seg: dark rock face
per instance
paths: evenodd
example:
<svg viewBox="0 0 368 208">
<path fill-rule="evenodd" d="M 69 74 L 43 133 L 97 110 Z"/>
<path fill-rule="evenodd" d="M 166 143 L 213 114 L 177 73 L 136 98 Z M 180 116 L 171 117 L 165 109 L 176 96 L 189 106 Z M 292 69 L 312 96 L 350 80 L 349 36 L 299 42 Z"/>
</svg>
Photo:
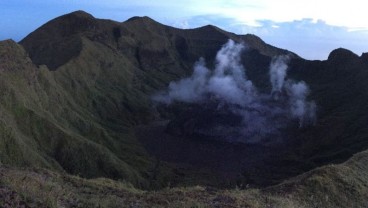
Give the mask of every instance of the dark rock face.
<svg viewBox="0 0 368 208">
<path fill-rule="evenodd" d="M 277 102 L 271 99 L 263 100 L 262 106 L 253 106 L 245 107 L 218 102 L 214 101 L 210 102 L 205 102 L 198 104 L 189 104 L 183 107 L 179 111 L 169 123 L 166 130 L 169 134 L 200 139 L 215 140 L 232 143 L 248 143 L 267 144 L 280 142 L 287 138 L 287 128 L 298 128 L 297 122 L 293 122 L 282 109 L 284 105 L 289 105 L 284 102 Z M 275 113 L 276 108 L 279 112 Z"/>
<path fill-rule="evenodd" d="M 204 103 L 196 105 L 194 104 L 189 106 L 187 110 L 185 110 L 168 124 L 166 131 L 174 135 L 183 136 L 201 137 L 221 140 L 225 140 L 228 135 L 229 131 L 226 131 L 226 129 L 235 128 L 241 125 L 242 121 L 242 117 L 238 115 L 231 111 L 231 109 L 224 107 L 218 110 L 219 104 L 215 102 L 211 103 Z"/>
</svg>

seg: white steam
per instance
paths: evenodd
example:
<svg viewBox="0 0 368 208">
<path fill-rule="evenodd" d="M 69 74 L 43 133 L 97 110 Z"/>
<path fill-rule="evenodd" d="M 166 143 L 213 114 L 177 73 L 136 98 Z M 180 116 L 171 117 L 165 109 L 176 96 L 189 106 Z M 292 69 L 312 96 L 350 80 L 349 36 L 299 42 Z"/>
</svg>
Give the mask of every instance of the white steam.
<svg viewBox="0 0 368 208">
<path fill-rule="evenodd" d="M 206 86 L 208 81 L 207 82 L 210 72 L 204 65 L 204 60 L 202 57 L 195 65 L 193 74 L 191 77 L 182 79 L 177 82 L 171 82 L 168 87 L 168 92 L 162 92 L 154 96 L 153 99 L 156 101 L 164 103 L 169 104 L 174 101 L 179 101 L 191 103 L 198 102 L 202 101 L 205 97 L 206 90 L 204 86 Z"/>
<path fill-rule="evenodd" d="M 203 101 L 208 98 L 209 94 L 218 99 L 220 99 L 232 104 L 244 105 L 250 102 L 253 96 L 252 94 L 254 90 L 253 87 L 252 82 L 246 79 L 245 74 L 245 70 L 240 63 L 240 56 L 241 52 L 244 48 L 244 45 L 240 44 L 236 44 L 231 39 L 227 44 L 223 46 L 221 50 L 217 53 L 216 60 L 216 68 L 212 71 L 205 66 L 205 62 L 203 58 L 195 63 L 193 75 L 191 77 L 182 79 L 177 82 L 172 82 L 169 84 L 168 91 L 157 94 L 152 98 L 156 101 L 168 104 L 174 101 L 177 101 L 191 103 Z"/>
<path fill-rule="evenodd" d="M 214 70 L 207 69 L 203 58 L 196 62 L 192 76 L 169 84 L 168 89 L 153 96 L 154 101 L 168 105 L 176 101 L 190 103 L 200 103 L 204 106 L 209 102 L 218 102 L 216 110 L 221 111 L 228 111 L 232 114 L 242 116 L 242 123 L 236 126 L 216 125 L 206 133 L 212 135 L 223 136 L 232 141 L 242 141 L 247 140 L 244 142 L 260 141 L 265 138 L 278 135 L 281 129 L 285 128 L 291 124 L 296 120 L 299 122 L 299 127 L 314 124 L 316 117 L 316 106 L 315 102 L 308 102 L 307 97 L 310 91 L 305 82 L 297 82 L 286 79 L 289 57 L 287 56 L 280 56 L 276 57 L 271 61 L 269 74 L 272 90 L 270 94 L 260 94 L 249 79 L 248 81 L 245 73 L 246 71 L 242 65 L 240 56 L 245 47 L 243 44 L 236 44 L 233 40 L 229 40 L 216 55 L 216 65 Z"/>
<path fill-rule="evenodd" d="M 285 55 L 281 55 L 273 58 L 270 65 L 270 81 L 272 86 L 272 90 L 271 94 L 274 100 L 278 100 L 284 91 L 286 94 L 289 101 L 289 112 L 292 118 L 295 118 L 299 120 L 299 127 L 302 127 L 306 125 L 314 124 L 316 120 L 316 105 L 314 101 L 308 102 L 306 99 L 310 92 L 309 88 L 305 82 L 301 81 L 296 83 L 291 80 L 286 80 L 287 70 L 288 68 L 287 63 L 289 60 L 289 56 Z"/>
<path fill-rule="evenodd" d="M 288 69 L 287 63 L 289 59 L 289 57 L 285 55 L 284 56 L 280 56 L 273 58 L 270 67 L 270 81 L 272 85 L 272 93 L 278 92 L 282 92 L 281 91 L 283 87 L 287 72 L 287 67 Z"/>
<path fill-rule="evenodd" d="M 306 98 L 309 93 L 309 89 L 307 85 L 302 81 L 298 83 L 291 83 L 291 81 L 288 81 L 287 85 L 285 87 L 289 96 L 290 108 L 290 112 L 292 117 L 297 118 L 299 121 L 299 126 L 302 127 L 306 125 L 314 124 L 316 119 L 316 105 L 314 101 L 309 101 L 311 102 L 306 101 Z"/>
</svg>

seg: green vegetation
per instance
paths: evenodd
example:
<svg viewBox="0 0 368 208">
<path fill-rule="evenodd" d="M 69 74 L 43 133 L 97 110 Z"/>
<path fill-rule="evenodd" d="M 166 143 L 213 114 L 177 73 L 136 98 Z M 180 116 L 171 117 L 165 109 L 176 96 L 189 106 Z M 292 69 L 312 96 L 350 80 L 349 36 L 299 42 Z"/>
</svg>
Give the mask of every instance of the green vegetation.
<svg viewBox="0 0 368 208">
<path fill-rule="evenodd" d="M 145 191 L 134 188 L 130 183 L 101 178 L 95 179 L 84 179 L 76 176 L 72 176 L 43 169 L 30 169 L 0 168 L 0 185 L 0 199 L 6 199 L 8 195 L 17 195 L 13 201 L 0 200 L 0 207 L 7 203 L 24 203 L 31 207 L 43 206 L 48 207 L 286 207 L 365 207 L 368 190 L 368 171 L 367 167 L 368 157 L 368 152 L 365 151 L 354 156 L 345 163 L 338 165 L 331 165 L 311 171 L 286 181 L 277 186 L 273 186 L 263 189 L 245 189 L 241 190 L 236 188 L 224 190 L 202 186 L 167 188 L 157 191 Z"/>
<path fill-rule="evenodd" d="M 150 160 L 134 138 L 131 131 L 128 127 L 137 119 L 127 113 L 127 117 L 121 119 L 120 123 L 103 122 L 111 118 L 101 118 L 98 112 L 110 110 L 110 112 L 100 112 L 104 116 L 117 116 L 118 106 L 114 106 L 113 99 L 121 99 L 115 102 L 120 102 L 125 97 L 116 98 L 118 92 L 107 89 L 106 92 L 111 91 L 111 94 L 104 94 L 91 87 L 87 88 L 98 92 L 93 93 L 86 90 L 88 83 L 79 81 L 87 78 L 77 70 L 78 74 L 69 74 L 73 69 L 55 71 L 49 71 L 43 65 L 40 70 L 31 64 L 27 64 L 22 55 L 26 58 L 24 50 L 20 48 L 14 52 L 13 60 L 7 62 L 16 62 L 25 67 L 18 70 L 10 68 L 1 72 L 1 87 L 3 95 L 1 99 L 1 106 L 2 121 L 0 126 L 1 134 L 1 163 L 10 165 L 49 168 L 53 170 L 65 170 L 70 173 L 87 177 L 97 177 L 101 176 L 128 180 L 136 185 L 144 187 L 146 183 L 142 175 L 150 168 Z M 96 100 L 96 108 L 92 110 L 93 99 L 89 96 L 93 94 L 108 103 L 100 103 Z M 69 88 L 63 80 L 74 81 L 80 83 L 73 88 Z M 8 41 L 3 43 L 1 47 L 17 46 L 14 42 Z M 100 83 L 106 83 L 112 87 L 108 81 Z M 106 110 L 105 106 L 112 107 Z M 71 79 L 65 79 L 65 75 Z"/>
<path fill-rule="evenodd" d="M 218 185 L 219 178 L 206 172 L 187 172 L 179 170 L 176 166 L 151 157 L 136 138 L 135 129 L 138 125 L 150 123 L 156 119 L 158 113 L 151 108 L 150 97 L 153 92 L 166 86 L 169 82 L 190 74 L 193 63 L 202 55 L 210 65 L 218 49 L 230 38 L 247 43 L 250 47 L 249 52 L 242 57 L 249 76 L 259 88 L 266 90 L 270 87 L 266 75 L 271 56 L 290 53 L 266 44 L 254 35 L 238 36 L 211 26 L 190 30 L 181 30 L 161 25 L 146 17 L 134 18 L 122 23 L 105 20 L 98 20 L 83 12 L 76 12 L 52 20 L 28 36 L 18 44 L 10 40 L 0 42 L 0 207 L 9 206 L 17 207 L 25 204 L 31 207 L 365 207 L 368 190 L 368 152 L 353 154 L 367 149 L 368 116 L 364 113 L 368 102 L 367 65 L 368 61 L 342 49 L 334 51 L 327 61 L 319 62 L 305 61 L 295 55 L 290 64 L 290 76 L 297 80 L 302 79 L 308 83 L 312 90 L 311 98 L 317 101 L 319 120 L 315 127 L 307 128 L 295 135 L 296 150 L 289 155 L 283 155 L 285 163 L 302 162 L 308 165 L 306 169 L 321 167 L 289 179 L 277 185 L 259 189 L 246 186 L 238 188 L 230 181 L 231 189 L 216 189 L 209 185 Z M 172 116 L 175 106 L 170 113 L 158 108 L 162 115 Z M 271 178 L 283 173 L 273 172 L 265 174 Z M 259 177 L 258 169 L 252 175 Z M 189 186 L 170 187 L 176 184 Z M 295 168 L 295 174 L 301 169 Z"/>
</svg>

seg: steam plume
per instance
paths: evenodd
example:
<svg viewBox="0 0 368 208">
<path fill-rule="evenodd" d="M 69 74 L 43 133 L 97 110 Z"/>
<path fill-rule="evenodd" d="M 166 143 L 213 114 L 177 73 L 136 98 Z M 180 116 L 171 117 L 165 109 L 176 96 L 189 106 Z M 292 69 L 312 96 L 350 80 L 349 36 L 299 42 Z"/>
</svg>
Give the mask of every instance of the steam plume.
<svg viewBox="0 0 368 208">
<path fill-rule="evenodd" d="M 291 125 L 294 121 L 298 122 L 300 128 L 314 123 L 316 119 L 316 103 L 307 101 L 307 97 L 310 91 L 306 83 L 302 81 L 296 82 L 287 78 L 287 63 L 289 60 L 289 56 L 278 56 L 273 58 L 271 62 L 269 74 L 272 87 L 270 94 L 262 94 L 258 93 L 251 80 L 247 80 L 246 71 L 241 63 L 240 55 L 245 48 L 244 44 L 238 44 L 230 40 L 217 52 L 215 69 L 211 70 L 206 67 L 205 59 L 201 58 L 194 66 L 194 71 L 191 77 L 185 78 L 178 81 L 170 83 L 167 90 L 160 92 L 153 96 L 153 100 L 159 103 L 163 103 L 168 105 L 174 102 L 197 103 L 202 103 L 205 107 L 207 102 L 217 103 L 216 111 L 220 111 L 230 115 L 241 116 L 242 122 L 236 125 L 230 126 L 226 124 L 214 124 L 213 128 L 198 130 L 212 136 L 218 136 L 223 137 L 230 141 L 255 142 L 260 141 L 271 136 L 280 135 L 281 130 Z"/>
<path fill-rule="evenodd" d="M 289 61 L 289 57 L 286 55 L 282 55 L 273 58 L 270 67 L 270 80 L 272 87 L 272 93 L 280 93 L 283 87 L 287 72 L 287 67 L 288 69 L 287 62 Z"/>
<path fill-rule="evenodd" d="M 289 81 L 286 87 L 287 90 L 290 98 L 289 100 L 290 104 L 290 112 L 292 116 L 293 117 L 298 119 L 299 121 L 299 126 L 302 127 L 305 125 L 314 124 L 316 119 L 316 105 L 314 101 L 309 101 L 311 102 L 306 101 L 306 98 L 309 93 L 309 89 L 307 85 L 302 81 L 298 83 L 289 83 L 292 81 Z"/>
<path fill-rule="evenodd" d="M 209 94 L 218 99 L 223 100 L 229 103 L 243 105 L 250 102 L 253 96 L 254 87 L 251 81 L 246 79 L 244 67 L 240 63 L 240 56 L 241 52 L 244 48 L 244 45 L 240 44 L 236 44 L 230 39 L 229 42 L 217 53 L 216 60 L 216 68 L 212 71 L 205 66 L 205 62 L 203 58 L 195 63 L 193 75 L 191 77 L 182 79 L 177 82 L 172 82 L 169 84 L 168 91 L 157 94 L 152 98 L 156 101 L 168 104 L 174 101 L 177 101 L 191 103 L 204 101 Z"/>
</svg>

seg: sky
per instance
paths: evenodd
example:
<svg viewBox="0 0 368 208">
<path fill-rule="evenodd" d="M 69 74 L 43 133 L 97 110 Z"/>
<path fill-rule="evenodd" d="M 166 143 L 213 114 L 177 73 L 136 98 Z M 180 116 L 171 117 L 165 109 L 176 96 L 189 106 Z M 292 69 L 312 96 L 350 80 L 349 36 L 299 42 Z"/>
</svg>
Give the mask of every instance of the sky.
<svg viewBox="0 0 368 208">
<path fill-rule="evenodd" d="M 163 24 L 185 29 L 198 27 L 210 24 L 231 32 L 239 34 L 255 34 L 271 45 L 290 50 L 307 59 L 313 59 L 324 60 L 332 50 L 341 47 L 346 48 L 359 55 L 363 52 L 368 52 L 368 13 L 365 1 L 361 0 L 338 1 L 322 0 L 199 0 L 117 0 L 0 0 L 0 40 L 11 39 L 18 41 L 48 21 L 58 16 L 78 10 L 83 10 L 98 18 L 110 19 L 121 22 L 135 16 L 148 16 Z"/>
</svg>

